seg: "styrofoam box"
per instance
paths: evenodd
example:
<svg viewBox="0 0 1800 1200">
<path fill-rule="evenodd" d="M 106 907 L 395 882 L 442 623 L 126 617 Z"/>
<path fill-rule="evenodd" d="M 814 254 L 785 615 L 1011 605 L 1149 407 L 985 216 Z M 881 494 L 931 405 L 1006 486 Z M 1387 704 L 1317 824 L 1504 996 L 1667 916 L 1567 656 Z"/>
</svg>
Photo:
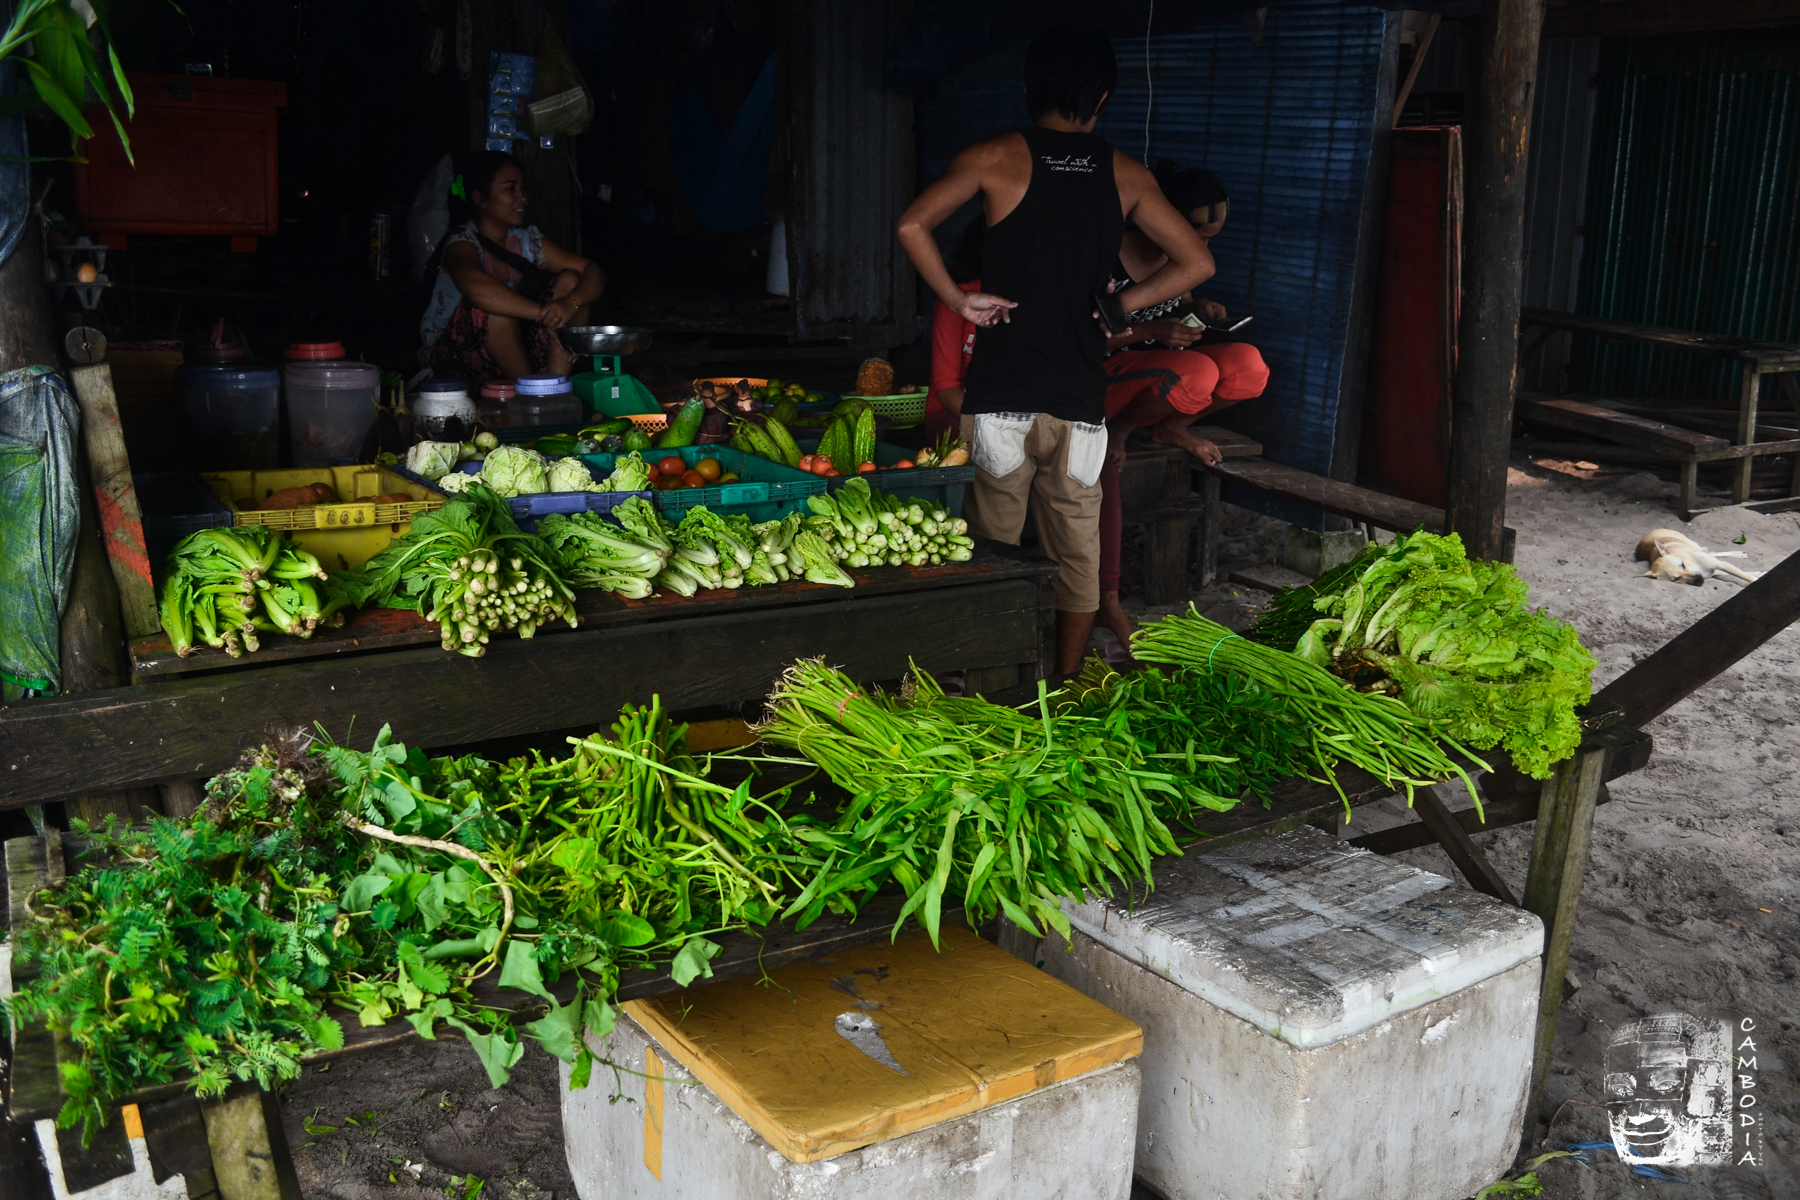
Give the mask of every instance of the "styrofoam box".
<svg viewBox="0 0 1800 1200">
<path fill-rule="evenodd" d="M 1137 1137 L 1136 1174 L 1170 1200 L 1460 1200 L 1508 1170 L 1519 1141 L 1535 1035 L 1543 929 L 1537 916 L 1353 847 L 1306 826 L 1277 837 L 1164 862 L 1148 895 L 1064 905 L 1075 931 L 1071 946 L 1056 936 L 1008 947 L 1143 1027 L 1142 1090 Z"/>
<path fill-rule="evenodd" d="M 1139 1060 L 1132 1058 L 899 1137 L 809 1163 L 792 1162 L 747 1124 L 629 1015 L 622 1012 L 605 1046 L 589 1043 L 633 1074 L 596 1063 L 587 1089 L 568 1089 L 570 1066 L 561 1064 L 562 1103 L 567 1161 L 581 1200 L 956 1200 L 1128 1200 L 1139 1085 Z M 662 1076 L 660 1112 L 646 1110 L 646 1048 L 656 1051 Z M 660 1118 L 654 1133 L 660 1178 L 647 1164 L 647 1124 Z"/>
</svg>

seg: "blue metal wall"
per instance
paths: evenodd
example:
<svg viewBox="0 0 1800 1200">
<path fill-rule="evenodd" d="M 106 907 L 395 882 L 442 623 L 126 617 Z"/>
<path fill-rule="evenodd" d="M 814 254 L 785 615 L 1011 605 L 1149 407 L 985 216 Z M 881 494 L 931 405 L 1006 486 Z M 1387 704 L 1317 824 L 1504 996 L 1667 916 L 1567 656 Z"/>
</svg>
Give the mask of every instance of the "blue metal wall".
<svg viewBox="0 0 1800 1200">
<path fill-rule="evenodd" d="M 1359 392 L 1362 359 L 1349 335 L 1370 145 L 1392 99 L 1378 96 L 1386 16 L 1378 10 L 1315 0 L 1268 9 L 1261 48 L 1236 21 L 1148 41 L 1134 38 L 1115 42 L 1121 83 L 1097 130 L 1134 157 L 1208 167 L 1226 183 L 1232 198 L 1231 219 L 1212 247 L 1220 271 L 1203 291 L 1236 312 L 1256 315 L 1247 337 L 1259 347 L 1273 370 L 1267 395 L 1231 411 L 1230 423 L 1263 441 L 1269 457 L 1321 474 L 1332 472 L 1340 412 L 1347 388 Z M 1023 48 L 1020 44 L 944 78 L 916 108 L 920 184 L 941 176 L 954 154 L 977 140 L 1026 123 L 1021 86 Z M 960 229 L 960 221 L 942 231 L 947 246 Z M 1359 430 L 1349 427 L 1343 436 L 1354 445 Z"/>
</svg>

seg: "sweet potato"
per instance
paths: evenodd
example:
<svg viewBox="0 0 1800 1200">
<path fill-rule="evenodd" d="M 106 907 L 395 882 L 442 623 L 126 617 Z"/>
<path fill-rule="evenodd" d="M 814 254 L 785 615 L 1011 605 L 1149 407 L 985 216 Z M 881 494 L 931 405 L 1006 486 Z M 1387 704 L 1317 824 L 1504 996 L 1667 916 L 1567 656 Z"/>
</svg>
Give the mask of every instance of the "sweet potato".
<svg viewBox="0 0 1800 1200">
<path fill-rule="evenodd" d="M 259 506 L 266 510 L 290 510 L 305 504 L 315 503 L 310 487 L 283 489 L 272 494 Z"/>
</svg>

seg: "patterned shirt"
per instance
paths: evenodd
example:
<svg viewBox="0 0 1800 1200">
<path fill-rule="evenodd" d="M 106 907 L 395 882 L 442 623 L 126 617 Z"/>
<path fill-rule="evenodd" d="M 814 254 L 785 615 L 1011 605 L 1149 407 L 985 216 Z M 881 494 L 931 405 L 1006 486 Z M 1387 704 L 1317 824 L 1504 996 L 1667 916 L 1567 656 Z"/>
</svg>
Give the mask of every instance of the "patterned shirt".
<svg viewBox="0 0 1800 1200">
<path fill-rule="evenodd" d="M 463 297 L 448 270 L 440 268 L 433 292 L 421 320 L 421 332 L 426 348 L 435 345 Z M 505 264 L 493 260 L 485 250 L 480 249 L 474 221 L 470 221 L 446 238 L 444 248 L 459 241 L 477 245 L 483 271 L 515 291 L 521 282 L 519 273 Z M 509 231 L 504 244 L 507 249 L 546 270 L 549 266 L 543 248 L 543 237 L 535 225 Z"/>
</svg>

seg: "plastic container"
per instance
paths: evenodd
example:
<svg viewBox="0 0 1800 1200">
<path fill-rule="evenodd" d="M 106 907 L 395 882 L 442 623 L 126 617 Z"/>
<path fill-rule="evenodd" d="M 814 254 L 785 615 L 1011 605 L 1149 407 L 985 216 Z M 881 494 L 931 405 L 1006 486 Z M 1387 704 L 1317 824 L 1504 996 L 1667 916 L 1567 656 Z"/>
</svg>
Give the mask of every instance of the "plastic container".
<svg viewBox="0 0 1800 1200">
<path fill-rule="evenodd" d="M 510 405 L 516 393 L 516 388 L 513 380 L 493 380 L 482 385 L 477 403 L 479 421 L 493 430 L 508 425 Z"/>
<path fill-rule="evenodd" d="M 892 420 L 895 428 L 909 428 L 922 423 L 925 416 L 928 391 L 895 395 L 873 396 L 844 395 L 843 399 L 860 399 L 866 401 L 877 416 L 885 416 Z"/>
<path fill-rule="evenodd" d="M 290 361 L 340 360 L 346 358 L 342 342 L 289 343 L 285 356 Z"/>
<path fill-rule="evenodd" d="M 538 518 L 552 514 L 570 514 L 585 511 L 607 514 L 630 498 L 639 497 L 654 500 L 654 493 L 647 491 L 587 492 L 541 493 L 507 498 L 507 503 L 515 520 L 524 532 L 536 532 Z M 397 469 L 397 473 L 425 487 L 434 487 L 430 482 L 404 469 Z M 465 474 L 478 474 L 482 465 L 475 462 L 461 463 L 458 470 Z M 592 473 L 594 468 L 584 460 Z"/>
<path fill-rule="evenodd" d="M 270 467 L 279 466 L 280 376 L 275 369 L 224 364 L 202 364 L 183 368 L 179 381 L 183 410 L 194 439 L 192 460 L 207 467 L 235 466 Z"/>
<path fill-rule="evenodd" d="M 361 362 L 297 360 L 289 363 L 284 371 L 292 460 L 296 467 L 328 466 L 332 459 L 358 456 L 376 419 L 375 403 L 380 393 L 380 369 L 375 365 Z"/>
<path fill-rule="evenodd" d="M 971 462 L 959 466 L 930 468 L 884 469 L 862 475 L 873 488 L 908 499 L 915 499 L 941 506 L 954 517 L 960 517 L 965 490 L 975 480 L 976 468 Z M 918 452 L 889 444 L 877 442 L 875 460 L 878 468 L 885 468 L 896 462 L 915 457 Z M 805 455 L 816 451 L 820 438 L 808 438 L 795 441 Z M 847 474 L 841 477 L 827 477 L 826 482 L 830 491 L 838 490 L 854 476 Z"/>
<path fill-rule="evenodd" d="M 448 497 L 422 481 L 387 468 L 354 465 L 305 469 L 214 472 L 203 477 L 231 512 L 234 525 L 261 524 L 299 542 L 304 549 L 318 557 L 327 572 L 360 567 L 392 541 L 410 530 L 415 515 L 443 507 Z M 340 503 L 269 510 L 258 506 L 276 491 L 318 482 L 330 484 L 340 498 Z M 376 496 L 404 494 L 412 498 L 403 502 L 374 503 Z"/>
<path fill-rule="evenodd" d="M 183 537 L 202 529 L 232 526 L 235 515 L 207 485 L 199 473 L 190 471 L 133 473 L 133 487 L 141 509 L 146 551 L 153 567 L 160 577 L 163 561 Z"/>
<path fill-rule="evenodd" d="M 707 456 L 718 460 L 726 472 L 739 474 L 741 482 L 654 492 L 654 504 L 668 519 L 678 521 L 686 511 L 700 504 L 721 515 L 744 514 L 757 523 L 780 519 L 794 512 L 808 513 L 807 497 L 826 492 L 826 479 L 723 446 L 691 446 L 679 448 L 657 448 L 639 453 L 650 463 L 673 454 L 691 466 Z M 616 465 L 618 454 L 580 455 L 598 478 L 604 478 Z"/>
<path fill-rule="evenodd" d="M 506 404 L 506 424 L 515 427 L 578 424 L 583 420 L 584 412 L 581 402 L 571 390 L 568 378 L 560 375 L 521 376 L 515 383 L 516 393 Z"/>
<path fill-rule="evenodd" d="M 472 436 L 477 419 L 477 405 L 469 396 L 464 381 L 452 379 L 432 379 L 424 382 L 410 405 L 415 429 L 422 439 L 436 441 L 467 441 Z"/>
</svg>

